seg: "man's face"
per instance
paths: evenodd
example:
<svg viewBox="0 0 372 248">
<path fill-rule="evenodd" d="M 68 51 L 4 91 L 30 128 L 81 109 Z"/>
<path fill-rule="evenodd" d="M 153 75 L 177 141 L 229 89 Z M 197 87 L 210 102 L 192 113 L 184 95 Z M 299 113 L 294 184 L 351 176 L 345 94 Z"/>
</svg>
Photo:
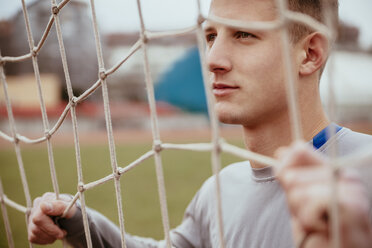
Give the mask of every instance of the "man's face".
<svg viewBox="0 0 372 248">
<path fill-rule="evenodd" d="M 252 127 L 271 120 L 279 115 L 287 114 L 287 108 L 285 88 L 285 79 L 280 31 L 259 32 L 246 29 L 233 28 L 212 22 L 208 22 L 205 27 L 207 44 L 207 59 L 213 85 L 213 91 L 216 101 L 216 110 L 220 120 L 226 123 L 239 124 Z M 211 5 L 210 14 L 225 18 L 246 21 L 271 21 L 275 19 L 277 11 L 273 0 L 214 0 Z"/>
</svg>

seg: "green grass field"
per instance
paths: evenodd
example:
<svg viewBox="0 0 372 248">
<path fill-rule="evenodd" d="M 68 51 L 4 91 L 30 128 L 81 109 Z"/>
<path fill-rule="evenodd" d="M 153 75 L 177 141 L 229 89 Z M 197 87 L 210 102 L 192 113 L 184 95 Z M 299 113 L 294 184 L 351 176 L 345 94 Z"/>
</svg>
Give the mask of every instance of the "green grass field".
<svg viewBox="0 0 372 248">
<path fill-rule="evenodd" d="M 163 234 L 155 171 L 154 161 L 152 158 L 122 176 L 121 182 L 126 231 L 135 235 L 152 237 L 156 239 L 163 239 Z M 175 227 L 181 222 L 185 208 L 205 179 L 212 174 L 211 170 L 210 153 L 204 152 L 174 151 L 162 151 L 162 155 L 168 206 L 171 227 Z M 52 191 L 46 144 L 22 147 L 22 154 L 32 199 L 48 191 Z M 0 150 L 0 175 L 3 183 L 5 194 L 11 199 L 25 206 L 25 199 L 14 150 L 10 148 Z M 100 178 L 111 173 L 108 145 L 86 145 L 81 147 L 84 181 L 86 183 Z M 60 188 L 61 192 L 76 194 L 77 172 L 74 147 L 64 147 L 58 146 L 53 149 Z M 111 181 L 85 193 L 87 205 L 101 212 L 114 222 L 118 223 L 114 183 Z M 8 207 L 8 212 L 16 247 L 28 247 L 25 220 L 24 215 Z M 140 145 L 117 145 L 117 153 L 119 166 L 123 167 L 151 149 L 151 144 Z M 7 243 L 2 216 L 0 216 L 0 247 L 7 247 Z M 222 165 L 241 160 L 240 159 L 227 155 L 222 155 Z M 49 247 L 62 247 L 60 241 Z"/>
</svg>

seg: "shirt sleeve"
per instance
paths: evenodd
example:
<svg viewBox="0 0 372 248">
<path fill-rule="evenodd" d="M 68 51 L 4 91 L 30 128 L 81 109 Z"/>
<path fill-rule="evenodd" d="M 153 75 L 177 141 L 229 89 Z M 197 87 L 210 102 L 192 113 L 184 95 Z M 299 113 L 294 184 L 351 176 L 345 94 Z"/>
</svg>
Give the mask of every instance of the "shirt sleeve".
<svg viewBox="0 0 372 248">
<path fill-rule="evenodd" d="M 198 192 L 188 206 L 185 212 L 184 217 L 182 223 L 171 232 L 172 242 L 175 247 L 189 248 L 193 248 L 204 247 L 203 243 L 203 239 L 207 236 L 209 236 L 205 234 L 205 228 L 201 228 L 202 222 L 202 217 L 200 213 L 201 212 L 199 206 L 200 206 L 199 201 L 200 192 Z"/>
<path fill-rule="evenodd" d="M 90 233 L 93 247 L 96 248 L 116 248 L 121 247 L 121 240 L 120 229 L 114 223 L 98 212 L 90 208 L 86 208 L 87 212 Z M 62 229 L 67 231 L 66 241 L 73 247 L 78 248 L 83 248 L 87 247 L 86 236 L 85 236 L 82 213 L 80 205 L 77 202 L 77 211 L 73 217 L 69 219 L 60 219 L 58 223 Z M 155 239 L 138 237 L 127 234 L 125 236 L 127 248 L 149 248 L 162 247 L 162 243 L 154 240 Z"/>
<path fill-rule="evenodd" d="M 93 247 L 98 248 L 116 248 L 121 247 L 121 240 L 120 229 L 114 223 L 98 212 L 90 208 L 86 207 L 91 238 Z M 182 223 L 176 228 L 171 231 L 170 236 L 173 247 L 178 248 L 188 248 L 201 247 L 201 239 L 200 226 L 195 215 L 195 210 L 198 198 L 198 193 L 187 207 Z M 60 219 L 58 222 L 61 228 L 67 231 L 66 241 L 73 247 L 80 248 L 87 247 L 87 244 L 84 229 L 81 207 L 78 201 L 77 204 L 77 210 L 74 216 L 68 219 Z M 166 248 L 166 243 L 163 239 L 162 241 L 157 241 L 151 238 L 140 237 L 127 234 L 125 236 L 127 248 Z"/>
</svg>

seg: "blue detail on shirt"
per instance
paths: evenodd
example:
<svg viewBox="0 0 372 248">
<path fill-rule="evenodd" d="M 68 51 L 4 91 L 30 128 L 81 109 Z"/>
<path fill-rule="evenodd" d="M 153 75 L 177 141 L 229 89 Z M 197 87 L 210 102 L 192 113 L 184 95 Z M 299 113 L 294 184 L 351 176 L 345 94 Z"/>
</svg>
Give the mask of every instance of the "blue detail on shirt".
<svg viewBox="0 0 372 248">
<path fill-rule="evenodd" d="M 342 129 L 342 127 L 337 125 L 333 123 L 332 123 L 321 131 L 315 136 L 314 135 L 313 141 L 313 145 L 315 149 L 318 149 L 327 142 L 331 126 L 333 126 L 336 133 Z"/>
</svg>

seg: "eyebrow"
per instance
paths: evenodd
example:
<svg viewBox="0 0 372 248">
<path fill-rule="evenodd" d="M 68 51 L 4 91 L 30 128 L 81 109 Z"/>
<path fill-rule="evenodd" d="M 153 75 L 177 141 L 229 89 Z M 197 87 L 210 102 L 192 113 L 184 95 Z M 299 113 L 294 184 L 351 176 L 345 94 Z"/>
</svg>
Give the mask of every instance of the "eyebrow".
<svg viewBox="0 0 372 248">
<path fill-rule="evenodd" d="M 204 32 L 210 32 L 215 30 L 216 29 L 210 26 L 208 28 L 207 26 L 204 30 Z"/>
<path fill-rule="evenodd" d="M 204 28 L 203 26 L 204 32 L 210 32 L 215 30 L 215 29 L 211 24 L 211 23 L 207 21 L 207 22 L 204 23 Z"/>
</svg>

